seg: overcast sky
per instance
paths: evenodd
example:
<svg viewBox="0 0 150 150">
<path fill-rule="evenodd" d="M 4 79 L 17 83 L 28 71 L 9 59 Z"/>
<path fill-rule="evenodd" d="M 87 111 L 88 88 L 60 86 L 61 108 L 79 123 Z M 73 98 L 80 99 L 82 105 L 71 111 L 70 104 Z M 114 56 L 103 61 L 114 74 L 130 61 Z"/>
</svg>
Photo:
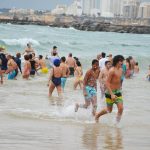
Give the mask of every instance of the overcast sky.
<svg viewBox="0 0 150 150">
<path fill-rule="evenodd" d="M 28 8 L 40 10 L 47 10 L 55 8 L 56 5 L 59 4 L 66 4 L 68 5 L 72 3 L 74 1 L 72 0 L 0 0 L 0 8 L 10 8 L 14 7 L 19 8 Z M 142 0 L 145 1 L 149 1 L 150 3 L 150 0 Z"/>
<path fill-rule="evenodd" d="M 39 9 L 45 9 L 43 10 L 51 9 L 56 8 L 54 7 L 58 4 L 68 4 L 68 5 L 72 3 L 74 1 L 72 0 L 0 0 L 0 8 L 10 8 L 14 7 L 19 8 L 24 8 Z"/>
</svg>

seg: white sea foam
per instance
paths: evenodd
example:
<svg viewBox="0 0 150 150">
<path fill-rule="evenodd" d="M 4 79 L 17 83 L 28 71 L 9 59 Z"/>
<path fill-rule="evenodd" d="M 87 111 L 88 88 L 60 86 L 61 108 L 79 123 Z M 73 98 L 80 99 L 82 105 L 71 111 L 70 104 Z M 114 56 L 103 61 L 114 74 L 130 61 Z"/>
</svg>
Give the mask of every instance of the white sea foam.
<svg viewBox="0 0 150 150">
<path fill-rule="evenodd" d="M 34 45 L 40 45 L 38 41 L 31 38 L 22 38 L 20 39 L 4 39 L 0 40 L 2 41 L 7 45 L 16 46 L 17 45 L 26 46 L 26 44 L 30 42 L 31 43 Z"/>
</svg>

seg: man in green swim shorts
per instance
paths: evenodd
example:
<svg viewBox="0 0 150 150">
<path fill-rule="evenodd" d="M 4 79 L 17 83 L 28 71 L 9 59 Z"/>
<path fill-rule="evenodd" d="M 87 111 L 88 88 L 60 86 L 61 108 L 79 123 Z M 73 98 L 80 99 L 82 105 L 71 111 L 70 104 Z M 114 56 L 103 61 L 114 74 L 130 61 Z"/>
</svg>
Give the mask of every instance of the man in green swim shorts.
<svg viewBox="0 0 150 150">
<path fill-rule="evenodd" d="M 112 111 L 114 102 L 117 105 L 118 111 L 116 119 L 117 122 L 119 122 L 121 118 L 123 111 L 123 105 L 122 94 L 120 90 L 121 88 L 121 78 L 123 73 L 122 66 L 124 58 L 122 55 L 118 55 L 113 58 L 113 67 L 109 70 L 108 77 L 106 81 L 106 86 L 107 90 L 105 94 L 106 99 L 107 107 L 100 111 L 101 112 L 96 113 L 95 118 L 96 122 L 98 122 L 99 118 L 100 117 L 105 114 L 113 112 Z"/>
</svg>

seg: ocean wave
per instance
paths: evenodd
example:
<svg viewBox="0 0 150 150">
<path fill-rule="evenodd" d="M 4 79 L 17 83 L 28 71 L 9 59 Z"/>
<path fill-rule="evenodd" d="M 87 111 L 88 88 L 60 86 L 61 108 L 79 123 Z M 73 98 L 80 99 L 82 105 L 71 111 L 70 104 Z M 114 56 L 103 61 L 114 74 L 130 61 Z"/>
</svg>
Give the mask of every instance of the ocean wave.
<svg viewBox="0 0 150 150">
<path fill-rule="evenodd" d="M 0 41 L 5 43 L 7 45 L 16 46 L 17 45 L 26 46 L 26 44 L 30 42 L 31 44 L 39 46 L 37 45 L 40 45 L 38 41 L 31 38 L 22 38 L 20 39 L 1 39 Z"/>
</svg>

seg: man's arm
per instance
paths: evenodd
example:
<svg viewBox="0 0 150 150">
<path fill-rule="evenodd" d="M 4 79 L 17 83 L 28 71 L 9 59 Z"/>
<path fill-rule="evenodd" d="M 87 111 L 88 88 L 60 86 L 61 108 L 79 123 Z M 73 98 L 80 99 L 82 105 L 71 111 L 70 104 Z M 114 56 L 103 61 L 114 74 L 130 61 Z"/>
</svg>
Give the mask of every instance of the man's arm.
<svg viewBox="0 0 150 150">
<path fill-rule="evenodd" d="M 87 71 L 84 77 L 83 84 L 83 93 L 85 97 L 87 95 L 86 90 L 86 88 L 88 80 L 90 73 L 90 71 Z"/>
<path fill-rule="evenodd" d="M 113 93 L 110 85 L 111 85 L 111 82 L 114 75 L 114 70 L 112 69 L 111 68 L 108 74 L 108 77 L 106 81 L 106 87 L 108 90 L 111 96 L 111 99 L 114 100 L 116 99 L 116 97 Z"/>
</svg>

